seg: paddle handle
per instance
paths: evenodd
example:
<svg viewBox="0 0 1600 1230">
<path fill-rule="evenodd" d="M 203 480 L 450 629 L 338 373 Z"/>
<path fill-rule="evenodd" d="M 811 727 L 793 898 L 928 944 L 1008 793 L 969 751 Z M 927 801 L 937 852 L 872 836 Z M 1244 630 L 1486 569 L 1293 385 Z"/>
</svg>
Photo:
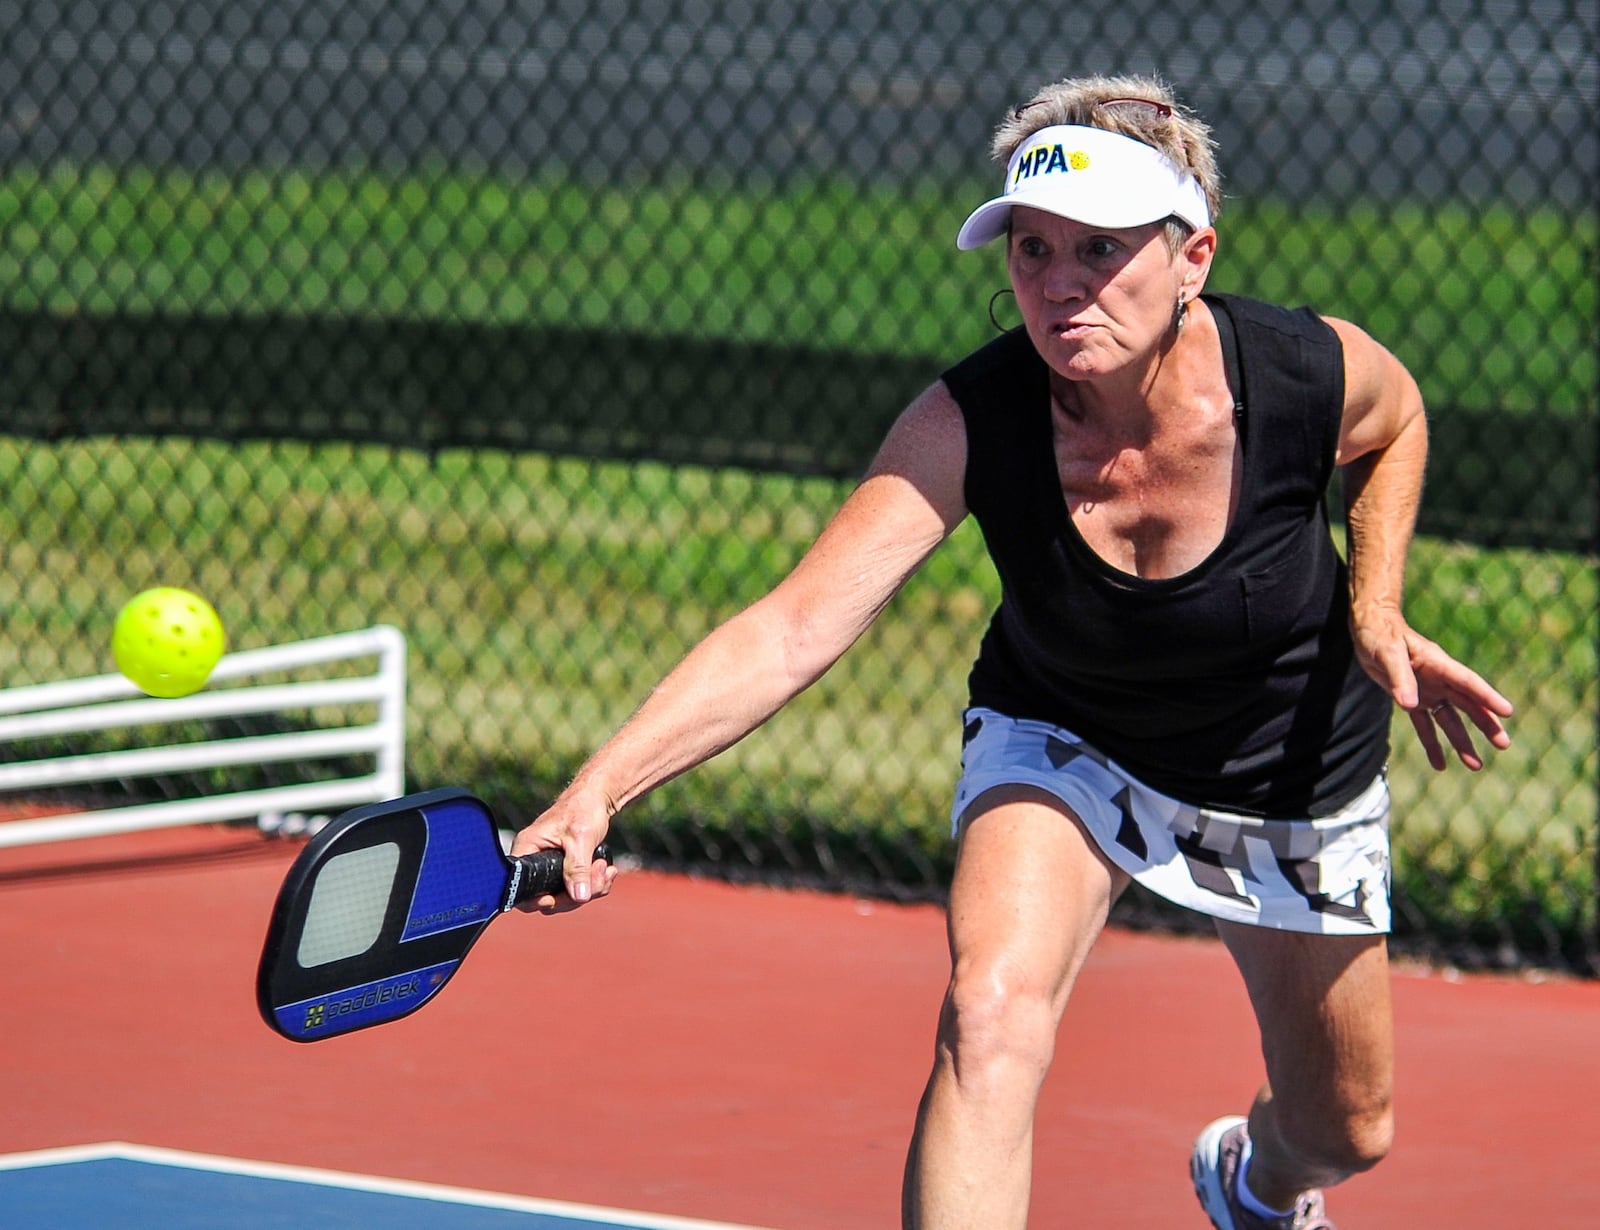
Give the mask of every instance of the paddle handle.
<svg viewBox="0 0 1600 1230">
<path fill-rule="evenodd" d="M 513 857 L 512 862 L 512 874 L 502 908 L 503 913 L 532 898 L 549 893 L 560 893 L 563 889 L 564 850 L 553 848 Z M 594 852 L 594 860 L 610 861 L 609 847 L 602 843 Z"/>
</svg>

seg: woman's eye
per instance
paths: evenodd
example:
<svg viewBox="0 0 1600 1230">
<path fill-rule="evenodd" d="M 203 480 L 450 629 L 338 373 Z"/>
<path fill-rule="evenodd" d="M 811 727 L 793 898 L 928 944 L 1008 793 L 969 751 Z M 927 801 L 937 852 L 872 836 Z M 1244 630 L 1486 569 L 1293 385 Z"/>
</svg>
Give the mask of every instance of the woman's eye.
<svg viewBox="0 0 1600 1230">
<path fill-rule="evenodd" d="M 1036 237 L 1023 237 L 1018 243 L 1018 250 L 1020 254 L 1029 257 L 1036 258 L 1045 254 L 1046 246 L 1042 240 Z"/>
</svg>

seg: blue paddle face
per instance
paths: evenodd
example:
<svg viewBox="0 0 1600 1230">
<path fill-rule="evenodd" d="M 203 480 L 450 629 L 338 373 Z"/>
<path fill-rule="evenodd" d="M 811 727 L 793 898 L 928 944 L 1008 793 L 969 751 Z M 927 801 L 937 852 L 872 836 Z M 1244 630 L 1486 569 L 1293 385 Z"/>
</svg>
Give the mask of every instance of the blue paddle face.
<svg viewBox="0 0 1600 1230">
<path fill-rule="evenodd" d="M 419 1009 L 444 986 L 483 930 L 508 904 L 515 864 L 503 854 L 494 818 L 485 804 L 464 791 L 445 788 L 355 809 L 331 823 L 302 850 L 279 893 L 257 977 L 258 1003 L 266 1023 L 293 1041 L 314 1041 L 397 1019 Z"/>
</svg>

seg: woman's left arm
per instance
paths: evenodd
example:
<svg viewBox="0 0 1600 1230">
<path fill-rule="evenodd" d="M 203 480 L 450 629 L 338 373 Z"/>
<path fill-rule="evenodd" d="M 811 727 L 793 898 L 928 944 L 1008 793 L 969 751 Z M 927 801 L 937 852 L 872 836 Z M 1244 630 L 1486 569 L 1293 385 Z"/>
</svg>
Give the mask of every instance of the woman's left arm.
<svg viewBox="0 0 1600 1230">
<path fill-rule="evenodd" d="M 1427 428 L 1421 395 L 1413 377 L 1392 354 L 1355 325 L 1328 318 L 1344 347 L 1345 399 L 1336 460 L 1343 470 L 1347 513 L 1352 632 L 1360 664 L 1408 714 L 1433 769 L 1444 770 L 1448 760 L 1439 736 L 1441 731 L 1468 769 L 1483 767 L 1466 723 L 1470 721 L 1499 750 L 1510 745 L 1503 719 L 1511 716 L 1513 704 L 1480 676 L 1409 626 L 1401 609 L 1406 562 L 1421 495 L 1427 452 Z"/>
</svg>

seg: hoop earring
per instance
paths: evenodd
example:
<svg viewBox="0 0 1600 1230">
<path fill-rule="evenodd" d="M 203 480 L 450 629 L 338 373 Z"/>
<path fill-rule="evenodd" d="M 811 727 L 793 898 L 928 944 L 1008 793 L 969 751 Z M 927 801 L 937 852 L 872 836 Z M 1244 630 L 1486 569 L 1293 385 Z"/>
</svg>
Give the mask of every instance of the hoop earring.
<svg viewBox="0 0 1600 1230">
<path fill-rule="evenodd" d="M 1002 295 L 1014 295 L 1014 291 L 1009 288 L 1002 288 L 994 293 L 988 302 L 988 319 L 997 332 L 1006 332 L 1009 327 L 1002 324 L 997 320 L 995 313 L 995 305 Z"/>
</svg>

